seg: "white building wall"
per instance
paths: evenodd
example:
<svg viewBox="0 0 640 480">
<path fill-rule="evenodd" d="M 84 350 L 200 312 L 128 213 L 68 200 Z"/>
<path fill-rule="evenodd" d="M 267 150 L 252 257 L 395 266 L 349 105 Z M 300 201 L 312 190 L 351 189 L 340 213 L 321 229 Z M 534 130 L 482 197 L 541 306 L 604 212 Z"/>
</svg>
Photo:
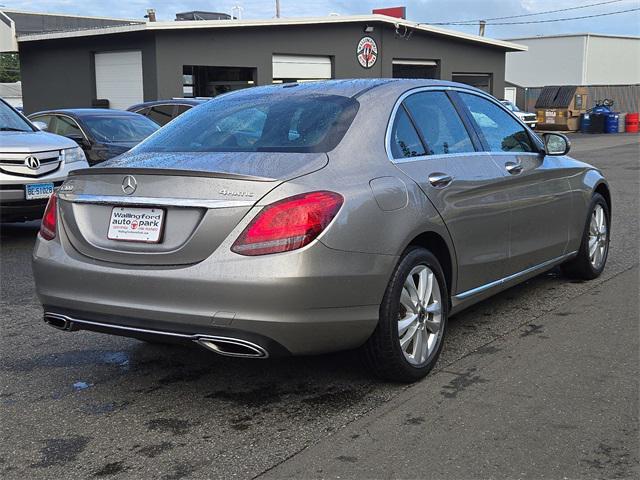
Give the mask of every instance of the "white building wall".
<svg viewBox="0 0 640 480">
<path fill-rule="evenodd" d="M 511 52 L 506 54 L 505 81 L 524 87 L 540 87 L 550 85 L 581 85 L 584 71 L 585 45 L 585 36 L 575 37 L 554 37 L 523 39 L 518 39 L 517 43 L 529 46 L 528 52 Z"/>
<path fill-rule="evenodd" d="M 624 85 L 640 83 L 640 39 L 628 38 L 619 38 L 587 36 L 587 53 L 584 85 Z"/>
</svg>

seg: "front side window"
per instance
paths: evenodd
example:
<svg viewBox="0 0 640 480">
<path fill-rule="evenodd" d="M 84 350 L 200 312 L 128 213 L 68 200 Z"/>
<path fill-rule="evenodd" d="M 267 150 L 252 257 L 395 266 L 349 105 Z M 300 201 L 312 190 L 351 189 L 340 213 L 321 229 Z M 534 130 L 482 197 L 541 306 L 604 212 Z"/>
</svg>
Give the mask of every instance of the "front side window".
<svg viewBox="0 0 640 480">
<path fill-rule="evenodd" d="M 464 93 L 458 93 L 461 99 L 468 109 L 480 130 L 489 147 L 490 151 L 498 152 L 502 151 L 509 152 L 533 152 L 536 150 L 533 146 L 530 138 L 524 126 L 501 108 L 490 101 L 477 95 Z"/>
<path fill-rule="evenodd" d="M 433 91 L 431 92 L 422 92 L 411 95 L 404 102 L 412 116 L 426 144 L 427 154 L 432 155 L 463 153 L 475 151 L 470 137 L 461 119 L 445 92 Z"/>
<path fill-rule="evenodd" d="M 351 98 L 328 94 L 302 95 L 288 95 L 279 93 L 270 95 L 235 94 L 218 98 L 189 111 L 177 118 L 151 139 L 136 148 L 135 152 L 214 152 L 235 151 L 258 152 L 326 152 L 334 149 L 346 132 L 358 110 L 358 102 Z"/>
<path fill-rule="evenodd" d="M 84 136 L 77 123 L 72 119 L 68 117 L 64 116 L 56 116 L 55 126 L 52 132 L 63 136 L 74 137 L 79 138 Z"/>
</svg>

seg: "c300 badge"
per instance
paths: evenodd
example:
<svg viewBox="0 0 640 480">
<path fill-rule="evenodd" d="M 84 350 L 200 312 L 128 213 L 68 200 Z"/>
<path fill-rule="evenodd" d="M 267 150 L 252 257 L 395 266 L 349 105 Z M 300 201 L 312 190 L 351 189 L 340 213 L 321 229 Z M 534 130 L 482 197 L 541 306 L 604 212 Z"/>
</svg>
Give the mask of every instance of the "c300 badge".
<svg viewBox="0 0 640 480">
<path fill-rule="evenodd" d="M 360 65 L 364 68 L 368 69 L 373 67 L 377 60 L 378 54 L 378 49 L 377 45 L 375 41 L 372 37 L 366 36 L 359 41 L 356 52 L 358 61 Z"/>
</svg>

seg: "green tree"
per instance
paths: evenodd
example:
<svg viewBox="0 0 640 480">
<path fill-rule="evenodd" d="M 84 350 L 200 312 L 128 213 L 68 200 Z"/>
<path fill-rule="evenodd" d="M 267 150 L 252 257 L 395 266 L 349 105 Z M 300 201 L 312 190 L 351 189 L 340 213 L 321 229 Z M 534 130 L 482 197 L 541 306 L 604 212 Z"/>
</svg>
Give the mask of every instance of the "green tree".
<svg viewBox="0 0 640 480">
<path fill-rule="evenodd" d="M 2 53 L 0 56 L 0 83 L 7 83 L 16 82 L 20 80 L 20 72 L 18 54 L 16 53 Z"/>
</svg>

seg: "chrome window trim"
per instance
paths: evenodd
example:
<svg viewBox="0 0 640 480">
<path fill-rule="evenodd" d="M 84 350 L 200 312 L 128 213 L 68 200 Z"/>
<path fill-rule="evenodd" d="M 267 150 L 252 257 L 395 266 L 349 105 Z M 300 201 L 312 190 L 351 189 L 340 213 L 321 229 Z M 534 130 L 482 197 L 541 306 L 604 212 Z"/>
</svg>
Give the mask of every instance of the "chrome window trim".
<svg viewBox="0 0 640 480">
<path fill-rule="evenodd" d="M 495 281 L 489 283 L 463 292 L 458 294 L 453 297 L 458 301 L 466 299 L 482 292 L 517 279 L 520 277 L 552 265 L 563 261 L 577 254 L 577 250 L 528 268 L 524 270 Z"/>
<path fill-rule="evenodd" d="M 142 206 L 159 206 L 189 208 L 206 208 L 210 209 L 254 206 L 255 201 L 247 200 L 217 200 L 190 198 L 160 197 L 128 197 L 112 195 L 77 194 L 60 191 L 58 195 L 61 200 L 68 201 L 74 203 L 96 204 Z"/>
<path fill-rule="evenodd" d="M 484 92 L 473 90 L 467 88 L 454 86 L 427 86 L 423 87 L 418 87 L 405 91 L 396 101 L 392 110 L 385 134 L 385 149 L 389 160 L 393 163 L 404 163 L 408 161 L 413 161 L 447 157 L 465 156 L 483 153 L 488 154 L 500 153 L 513 155 L 514 154 L 534 154 L 539 155 L 539 152 L 495 152 L 488 150 L 477 151 L 475 150 L 467 152 L 447 154 L 427 155 L 394 159 L 391 152 L 391 134 L 398 110 L 403 102 L 408 96 L 425 91 L 453 91 L 472 94 L 485 99 L 498 106 L 513 118 L 531 134 L 541 142 L 540 138 L 527 125 L 505 106 L 492 96 Z"/>
</svg>

